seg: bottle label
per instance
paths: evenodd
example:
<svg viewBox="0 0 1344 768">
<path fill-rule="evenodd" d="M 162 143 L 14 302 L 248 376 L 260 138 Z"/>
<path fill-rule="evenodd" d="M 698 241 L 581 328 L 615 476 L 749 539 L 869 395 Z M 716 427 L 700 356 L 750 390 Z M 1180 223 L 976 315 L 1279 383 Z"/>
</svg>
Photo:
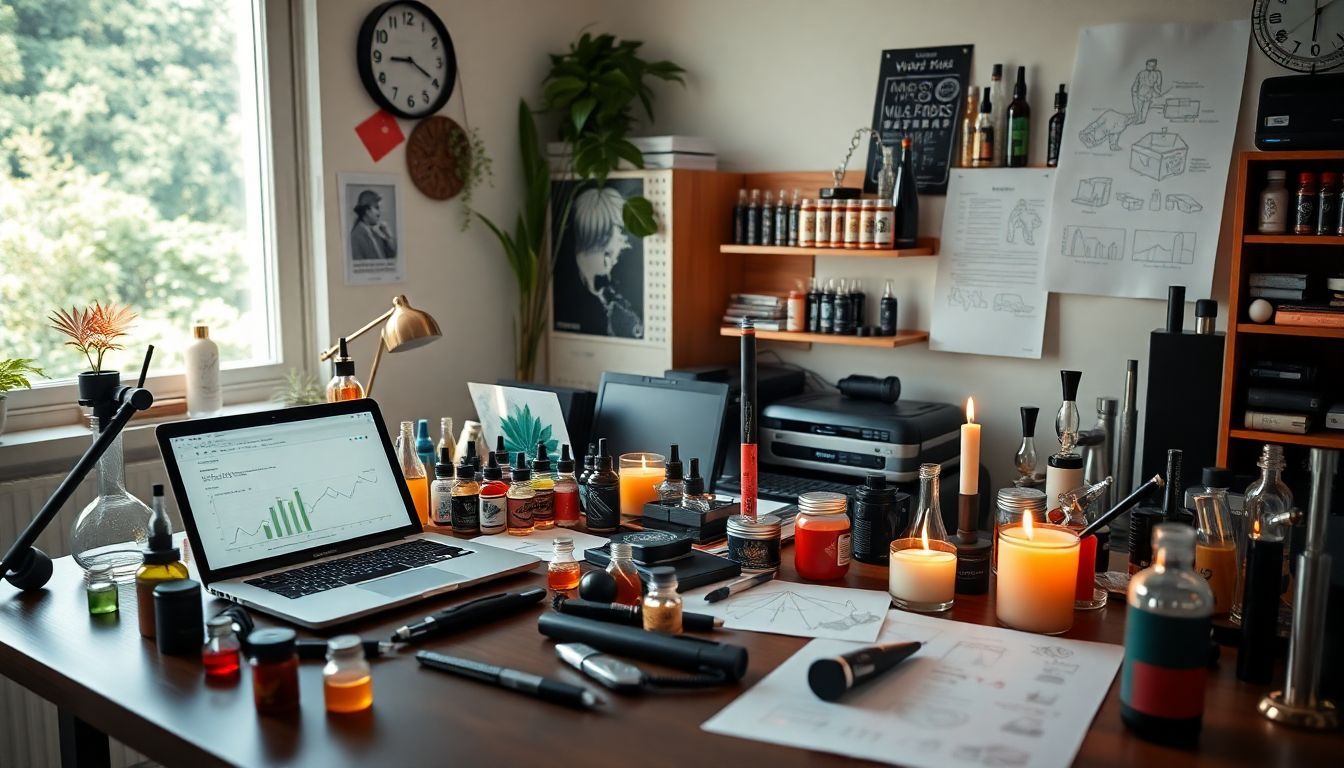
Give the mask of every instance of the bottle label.
<svg viewBox="0 0 1344 768">
<path fill-rule="evenodd" d="M 727 540 L 728 547 L 727 558 L 738 563 L 744 572 L 756 572 L 779 569 L 780 564 L 780 541 L 779 537 L 767 539 L 747 539 L 729 533 Z"/>
<path fill-rule="evenodd" d="M 1315 206 L 1315 196 L 1308 194 L 1298 194 L 1296 201 L 1296 208 L 1295 229 L 1303 233 L 1309 229 L 1314 232 L 1316 223 Z"/>
<path fill-rule="evenodd" d="M 507 522 L 506 501 L 505 496 L 479 496 L 480 503 L 479 520 L 481 529 L 497 531 L 504 528 Z"/>
<path fill-rule="evenodd" d="M 1011 119 L 1010 123 L 1009 138 L 1010 143 L 1009 156 L 1026 158 L 1028 152 L 1029 130 L 1029 120 L 1024 117 Z"/>
<path fill-rule="evenodd" d="M 1336 218 L 1336 207 L 1339 203 L 1340 195 L 1327 192 L 1323 192 L 1320 196 L 1318 203 L 1317 228 L 1317 234 L 1331 234 L 1333 225 Z"/>
<path fill-rule="evenodd" d="M 607 486 L 603 485 L 599 486 L 590 485 L 588 493 L 588 507 L 586 511 L 587 526 L 592 529 L 605 530 L 611 530 L 620 526 L 620 498 L 618 485 Z"/>
<path fill-rule="evenodd" d="M 1261 199 L 1258 228 L 1261 233 L 1271 233 L 1282 232 L 1286 225 L 1286 212 L 1284 208 L 1284 200 L 1281 196 L 1272 194 L 1264 194 Z"/>
<path fill-rule="evenodd" d="M 533 524 L 532 517 L 533 509 L 530 503 L 533 497 L 521 498 L 515 498 L 509 497 L 506 502 L 507 516 L 507 524 L 509 528 L 531 528 Z"/>
<path fill-rule="evenodd" d="M 851 560 L 851 533 L 845 533 L 838 536 L 836 542 L 836 566 L 844 566 L 849 564 Z"/>
<path fill-rule="evenodd" d="M 994 131 L 992 126 L 985 126 L 978 129 L 975 136 L 975 162 L 982 164 L 992 163 L 994 159 Z"/>
<path fill-rule="evenodd" d="M 433 512 L 433 522 L 439 525 L 448 526 L 452 525 L 452 496 L 446 492 L 435 494 L 436 503 Z"/>
<path fill-rule="evenodd" d="M 545 488 L 543 489 L 537 489 L 534 499 L 534 503 L 533 522 L 551 521 L 555 518 L 554 501 L 554 488 Z"/>
<path fill-rule="evenodd" d="M 652 609 L 645 605 L 641 612 L 643 619 L 643 628 L 647 631 L 655 631 L 673 634 L 678 634 L 682 632 L 682 606 L 660 606 Z"/>
<path fill-rule="evenodd" d="M 563 491 L 557 489 L 554 495 L 554 517 L 557 522 L 577 522 L 579 518 L 579 493 L 575 488 Z"/>
<path fill-rule="evenodd" d="M 454 531 L 472 532 L 479 529 L 479 517 L 480 507 L 479 496 L 475 494 L 469 495 L 451 495 L 451 524 Z"/>
<path fill-rule="evenodd" d="M 1210 624 L 1208 617 L 1174 617 L 1161 615 L 1130 606 L 1126 614 L 1124 645 L 1125 651 L 1121 683 L 1121 700 L 1124 705 L 1139 713 L 1153 717 L 1176 719 L 1199 718 L 1203 713 Z"/>
</svg>

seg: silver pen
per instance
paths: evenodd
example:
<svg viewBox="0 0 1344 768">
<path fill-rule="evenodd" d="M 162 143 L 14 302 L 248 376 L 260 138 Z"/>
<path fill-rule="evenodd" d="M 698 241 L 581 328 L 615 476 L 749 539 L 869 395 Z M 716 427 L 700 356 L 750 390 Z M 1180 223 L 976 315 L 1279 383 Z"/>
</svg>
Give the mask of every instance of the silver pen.
<svg viewBox="0 0 1344 768">
<path fill-rule="evenodd" d="M 705 597 L 706 603 L 712 603 L 722 601 L 730 596 L 767 582 L 773 579 L 775 575 L 774 571 L 765 572 L 744 577 L 709 592 Z"/>
</svg>

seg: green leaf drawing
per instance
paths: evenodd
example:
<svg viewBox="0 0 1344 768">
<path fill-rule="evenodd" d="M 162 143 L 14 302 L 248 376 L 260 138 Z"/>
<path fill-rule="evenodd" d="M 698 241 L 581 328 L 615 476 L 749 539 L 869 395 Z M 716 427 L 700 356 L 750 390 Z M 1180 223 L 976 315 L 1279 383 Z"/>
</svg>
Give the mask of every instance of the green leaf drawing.
<svg viewBox="0 0 1344 768">
<path fill-rule="evenodd" d="M 553 429 L 551 425 L 545 424 L 531 412 L 529 406 L 525 405 L 520 409 L 516 406 L 512 406 L 508 415 L 502 420 L 501 425 L 506 447 L 512 457 L 521 451 L 531 457 L 535 453 L 538 443 L 545 444 L 548 455 L 554 459 L 559 453 L 559 442 L 552 437 Z"/>
</svg>

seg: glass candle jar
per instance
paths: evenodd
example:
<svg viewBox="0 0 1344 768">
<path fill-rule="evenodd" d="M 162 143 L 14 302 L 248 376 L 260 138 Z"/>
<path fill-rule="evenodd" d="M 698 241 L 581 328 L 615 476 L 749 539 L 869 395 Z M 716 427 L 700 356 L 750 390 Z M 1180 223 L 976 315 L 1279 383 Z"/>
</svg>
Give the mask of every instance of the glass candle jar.
<svg viewBox="0 0 1344 768">
<path fill-rule="evenodd" d="M 1064 527 L 1034 522 L 1030 514 L 1022 516 L 1022 523 L 1005 527 L 998 532 L 999 555 L 994 612 L 999 623 L 1015 629 L 1052 635 L 1069 631 L 1073 622 L 1079 551 L 1078 535 Z"/>
<path fill-rule="evenodd" d="M 823 581 L 842 578 L 849 569 L 851 550 L 851 523 L 847 513 L 847 498 L 844 494 L 829 492 L 809 492 L 798 497 L 799 512 L 796 520 L 794 545 L 795 565 L 798 575 L 803 579 Z"/>
<path fill-rule="evenodd" d="M 919 612 L 938 612 L 950 608 L 954 600 L 956 577 L 956 547 L 947 541 L 912 538 L 901 538 L 891 542 L 889 557 L 889 590 L 894 604 L 901 609 Z"/>
<path fill-rule="evenodd" d="M 285 628 L 254 630 L 248 637 L 249 662 L 252 672 L 252 682 L 254 701 L 257 712 L 263 715 L 274 715 L 288 713 L 298 709 L 300 694 L 295 631 Z"/>
<path fill-rule="evenodd" d="M 660 454 L 647 452 L 623 453 L 619 458 L 619 477 L 620 511 L 622 516 L 641 516 L 644 504 L 658 499 L 657 487 L 665 478 L 665 457 Z"/>
<path fill-rule="evenodd" d="M 1046 495 L 1040 489 L 1011 486 L 999 490 L 996 497 L 996 511 L 992 541 L 992 568 L 997 574 L 998 558 L 998 534 L 1001 528 L 1020 523 L 1024 512 L 1030 512 L 1038 519 L 1043 519 L 1046 511 Z"/>
</svg>

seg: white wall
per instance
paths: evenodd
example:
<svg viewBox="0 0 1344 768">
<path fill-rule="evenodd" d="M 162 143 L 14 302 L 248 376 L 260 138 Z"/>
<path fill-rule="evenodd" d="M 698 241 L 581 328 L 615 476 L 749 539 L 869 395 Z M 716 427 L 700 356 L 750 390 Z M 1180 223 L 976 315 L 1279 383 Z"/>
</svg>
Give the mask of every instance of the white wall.
<svg viewBox="0 0 1344 768">
<path fill-rule="evenodd" d="M 645 41 L 647 57 L 672 59 L 689 70 L 688 88 L 659 87 L 656 132 L 706 135 L 718 143 L 723 167 L 747 171 L 831 169 L 841 158 L 854 129 L 869 122 L 881 49 L 961 43 L 975 44 L 975 81 L 986 82 L 992 62 L 1027 65 L 1034 120 L 1033 159 L 1042 160 L 1052 91 L 1070 77 L 1079 27 L 1114 21 L 1185 21 L 1245 18 L 1250 4 L 1241 0 L 1132 0 L 1123 4 L 1098 0 L 850 0 L 844 4 L 796 0 L 590 0 L 561 3 L 433 1 L 457 43 L 473 124 L 481 127 L 495 160 L 496 187 L 481 192 L 479 205 L 492 214 L 512 216 L 516 177 L 514 111 L 519 95 L 534 100 L 546 67 L 545 53 L 561 51 L 585 23 L 595 21 L 599 30 Z M 341 285 L 335 171 L 404 172 L 401 150 L 373 165 L 358 142 L 352 127 L 374 110 L 358 83 L 350 50 L 367 2 L 321 2 L 319 16 L 322 67 L 321 86 L 332 334 L 359 324 L 402 289 L 439 319 L 450 337 L 430 347 L 386 360 L 377 395 L 391 419 L 470 412 L 463 382 L 510 374 L 510 303 L 514 285 L 495 244 L 481 228 L 458 234 L 456 203 L 442 204 L 411 194 L 407 247 L 413 249 L 408 285 L 385 288 L 351 288 Z M 1120 395 L 1126 358 L 1138 358 L 1145 377 L 1148 333 L 1165 319 L 1162 302 L 1065 295 L 1050 298 L 1043 359 L 1037 361 L 931 352 L 921 346 L 878 352 L 820 345 L 806 352 L 775 344 L 790 361 L 813 368 L 832 380 L 852 372 L 901 376 L 906 397 L 959 403 L 972 393 L 985 426 L 984 460 L 998 485 L 1011 478 L 1011 458 L 1018 441 L 1018 405 L 1035 404 L 1043 409 L 1038 429 L 1041 451 L 1052 450 L 1059 368 L 1084 370 L 1080 399 L 1087 427 L 1096 395 Z M 935 264 L 931 258 L 888 263 L 819 258 L 818 274 L 861 277 L 870 293 L 891 277 L 900 288 L 902 326 L 927 328 Z M 1251 50 L 1237 148 L 1249 148 L 1258 82 L 1279 69 Z M 932 235 L 940 230 L 942 197 L 922 198 L 922 228 Z M 1226 300 L 1226 255 L 1214 278 L 1213 296 Z M 1231 251 L 1226 212 L 1220 255 Z M 372 351 L 367 341 L 358 350 L 362 371 Z M 460 118 L 459 94 L 445 112 Z"/>
</svg>

